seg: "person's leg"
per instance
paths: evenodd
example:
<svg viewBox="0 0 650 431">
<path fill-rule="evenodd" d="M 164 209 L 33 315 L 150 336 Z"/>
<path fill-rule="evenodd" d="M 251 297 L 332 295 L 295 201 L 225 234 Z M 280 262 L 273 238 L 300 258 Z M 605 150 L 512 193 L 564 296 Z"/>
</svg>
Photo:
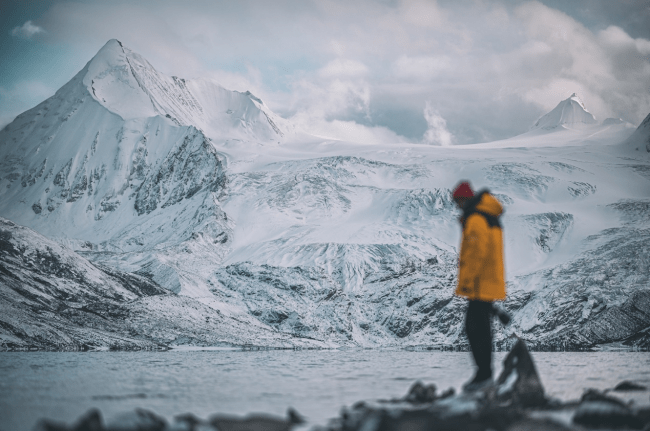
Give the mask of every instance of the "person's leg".
<svg viewBox="0 0 650 431">
<path fill-rule="evenodd" d="M 492 377 L 492 335 L 491 326 L 492 304 L 488 302 L 478 301 L 469 301 L 466 320 L 466 331 L 473 357 L 478 368 L 474 381 L 481 381 Z"/>
</svg>

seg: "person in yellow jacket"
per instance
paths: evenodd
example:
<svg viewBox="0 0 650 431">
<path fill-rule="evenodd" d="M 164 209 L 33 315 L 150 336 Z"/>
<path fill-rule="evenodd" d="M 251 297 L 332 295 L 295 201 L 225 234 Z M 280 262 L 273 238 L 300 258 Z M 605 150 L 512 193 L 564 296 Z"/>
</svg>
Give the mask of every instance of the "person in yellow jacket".
<svg viewBox="0 0 650 431">
<path fill-rule="evenodd" d="M 503 239 L 500 217 L 504 209 L 497 199 L 487 190 L 483 190 L 475 195 L 468 182 L 460 182 L 453 191 L 453 198 L 456 204 L 463 212 L 460 221 L 462 225 L 462 237 L 460 249 L 458 283 L 455 294 L 469 300 L 466 317 L 466 333 L 477 369 L 475 377 L 464 386 L 465 391 L 479 390 L 492 384 L 492 334 L 491 321 L 492 317 L 496 312 L 504 325 L 510 320 L 508 314 L 494 308 L 493 301 L 504 300 L 506 296 L 503 256 Z"/>
</svg>

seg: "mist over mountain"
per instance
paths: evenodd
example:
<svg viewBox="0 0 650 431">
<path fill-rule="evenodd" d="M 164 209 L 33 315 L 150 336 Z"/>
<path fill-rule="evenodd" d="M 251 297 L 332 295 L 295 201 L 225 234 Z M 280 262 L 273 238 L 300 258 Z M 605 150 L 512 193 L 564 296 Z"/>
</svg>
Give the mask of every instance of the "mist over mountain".
<svg viewBox="0 0 650 431">
<path fill-rule="evenodd" d="M 527 134 L 492 143 L 446 147 L 402 143 L 365 145 L 325 139 L 299 132 L 251 93 L 230 91 L 210 81 L 167 77 L 119 42 L 111 39 L 75 77 L 50 98 L 19 116 L 0 132 L 0 207 L 2 248 L 0 302 L 0 343 L 9 348 L 156 348 L 173 345 L 254 345 L 270 347 L 411 347 L 464 345 L 462 300 L 453 296 L 460 228 L 449 190 L 461 179 L 470 179 L 476 188 L 488 187 L 507 209 L 503 219 L 509 296 L 505 304 L 514 316 L 512 327 L 496 333 L 496 344 L 506 346 L 513 331 L 538 348 L 581 348 L 616 342 L 648 347 L 650 322 L 647 254 L 650 241 L 650 144 L 647 118 L 635 132 L 625 121 L 597 121 L 575 94 L 537 121 Z"/>
</svg>

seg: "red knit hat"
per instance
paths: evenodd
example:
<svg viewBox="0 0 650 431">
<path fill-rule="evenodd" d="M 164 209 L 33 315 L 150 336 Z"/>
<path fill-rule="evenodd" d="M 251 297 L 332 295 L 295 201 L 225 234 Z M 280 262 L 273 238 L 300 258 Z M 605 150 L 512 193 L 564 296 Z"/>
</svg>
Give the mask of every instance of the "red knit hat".
<svg viewBox="0 0 650 431">
<path fill-rule="evenodd" d="M 469 183 L 465 181 L 463 181 L 458 184 L 455 188 L 452 195 L 454 199 L 461 198 L 470 198 L 474 196 L 474 194 Z"/>
</svg>

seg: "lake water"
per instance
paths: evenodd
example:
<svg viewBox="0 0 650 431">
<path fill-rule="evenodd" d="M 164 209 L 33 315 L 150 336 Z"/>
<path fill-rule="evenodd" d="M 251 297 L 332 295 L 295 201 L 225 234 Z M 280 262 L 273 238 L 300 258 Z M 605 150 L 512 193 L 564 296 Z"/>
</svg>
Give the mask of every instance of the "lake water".
<svg viewBox="0 0 650 431">
<path fill-rule="evenodd" d="M 338 416 L 342 406 L 349 406 L 360 400 L 401 397 L 416 380 L 436 384 L 440 391 L 450 387 L 459 388 L 473 373 L 470 354 L 466 352 L 355 350 L 351 351 L 178 351 L 156 352 L 0 352 L 0 431 L 30 430 L 40 417 L 72 422 L 91 407 L 98 407 L 106 418 L 141 407 L 171 419 L 174 415 L 191 412 L 204 419 L 214 413 L 242 414 L 260 412 L 284 416 L 290 405 L 308 419 L 310 425 L 326 423 L 329 418 Z M 650 386 L 650 354 L 646 352 L 590 352 L 586 353 L 532 353 L 548 395 L 566 400 L 579 398 L 585 388 L 610 389 L 624 379 Z M 495 371 L 499 372 L 505 353 L 495 353 Z M 638 394 L 648 403 L 648 391 Z"/>
</svg>

